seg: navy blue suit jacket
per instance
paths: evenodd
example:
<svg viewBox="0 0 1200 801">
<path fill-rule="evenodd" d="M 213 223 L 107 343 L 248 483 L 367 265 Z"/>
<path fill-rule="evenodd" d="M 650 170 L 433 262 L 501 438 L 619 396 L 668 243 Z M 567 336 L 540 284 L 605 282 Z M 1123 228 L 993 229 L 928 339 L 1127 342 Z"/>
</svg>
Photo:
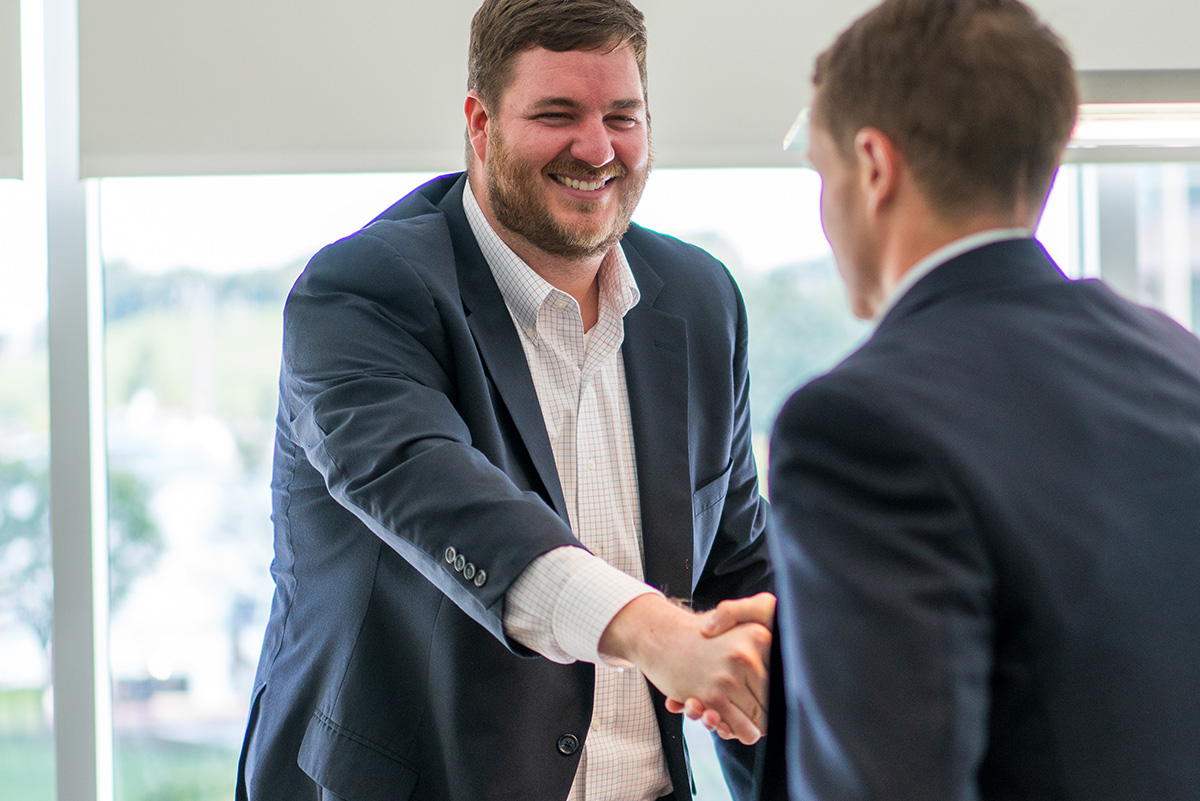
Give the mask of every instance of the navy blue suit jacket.
<svg viewBox="0 0 1200 801">
<path fill-rule="evenodd" d="M 261 657 L 239 779 L 239 794 L 254 799 L 317 799 L 320 786 L 351 801 L 382 799 L 561 801 L 567 795 L 590 723 L 594 668 L 588 664 L 558 665 L 507 639 L 502 627 L 505 592 L 531 561 L 552 548 L 574 544 L 549 442 L 518 334 L 462 210 L 463 177 L 451 175 L 417 189 L 359 232 L 324 249 L 312 259 L 287 300 L 273 489 L 276 593 Z M 624 357 L 635 442 L 647 582 L 700 608 L 770 587 L 764 520 L 751 451 L 745 312 L 732 278 L 718 262 L 692 246 L 633 226 L 622 242 L 642 299 L 625 317 Z M 654 692 L 675 798 L 691 797 L 680 718 L 666 713 Z M 728 770 L 744 785 L 746 752 L 732 748 Z"/>
<path fill-rule="evenodd" d="M 1166 318 L 1117 297 L 1098 281 L 1067 281 L 1035 240 L 1016 240 L 986 246 L 949 261 L 913 285 L 858 353 L 790 398 L 777 422 L 771 443 L 772 555 L 776 573 L 787 733 L 784 754 L 792 798 L 831 801 L 1050 799 L 1196 801 L 1200 789 L 1200 341 Z"/>
</svg>

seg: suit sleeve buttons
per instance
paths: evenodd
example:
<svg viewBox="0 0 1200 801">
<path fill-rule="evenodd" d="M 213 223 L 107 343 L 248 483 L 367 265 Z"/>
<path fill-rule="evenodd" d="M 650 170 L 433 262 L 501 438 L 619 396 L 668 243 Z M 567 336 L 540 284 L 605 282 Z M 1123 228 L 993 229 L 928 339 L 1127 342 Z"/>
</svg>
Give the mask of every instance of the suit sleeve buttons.
<svg viewBox="0 0 1200 801">
<path fill-rule="evenodd" d="M 578 737 L 572 734 L 566 734 L 557 739 L 557 749 L 563 756 L 571 756 L 579 749 L 580 743 Z"/>
<path fill-rule="evenodd" d="M 456 550 L 452 545 L 446 549 L 444 556 L 446 563 L 457 572 L 461 574 L 466 581 L 472 581 L 476 587 L 482 588 L 487 580 L 487 574 L 485 570 L 477 569 L 474 563 L 468 562 L 464 555 Z"/>
</svg>

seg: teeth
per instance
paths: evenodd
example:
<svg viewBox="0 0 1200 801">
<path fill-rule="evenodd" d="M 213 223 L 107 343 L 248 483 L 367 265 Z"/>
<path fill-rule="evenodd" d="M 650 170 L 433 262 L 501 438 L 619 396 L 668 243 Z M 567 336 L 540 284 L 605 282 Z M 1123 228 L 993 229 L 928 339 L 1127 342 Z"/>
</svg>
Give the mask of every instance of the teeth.
<svg viewBox="0 0 1200 801">
<path fill-rule="evenodd" d="M 607 179 L 595 182 L 586 182 L 573 179 L 562 176 L 554 175 L 555 179 L 563 185 L 579 190 L 591 191 L 595 191 L 601 188 L 607 183 Z"/>
</svg>

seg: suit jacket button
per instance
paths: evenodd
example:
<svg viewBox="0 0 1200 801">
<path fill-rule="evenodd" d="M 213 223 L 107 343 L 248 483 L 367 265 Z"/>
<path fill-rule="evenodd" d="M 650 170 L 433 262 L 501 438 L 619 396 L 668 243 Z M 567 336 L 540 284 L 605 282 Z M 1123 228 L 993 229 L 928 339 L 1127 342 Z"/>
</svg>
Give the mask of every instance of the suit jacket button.
<svg viewBox="0 0 1200 801">
<path fill-rule="evenodd" d="M 485 570 L 478 570 L 475 576 L 474 581 L 475 586 L 481 588 L 486 583 L 487 579 L 487 574 Z"/>
<path fill-rule="evenodd" d="M 453 546 L 446 548 L 445 555 L 445 559 L 447 563 L 453 565 L 457 556 L 457 553 L 455 548 Z"/>
<path fill-rule="evenodd" d="M 566 756 L 572 756 L 579 748 L 580 743 L 578 737 L 572 734 L 565 734 L 558 739 L 557 744 L 557 748 L 560 753 Z"/>
<path fill-rule="evenodd" d="M 469 580 L 473 579 L 476 574 L 476 568 L 473 563 L 467 563 L 463 571 L 463 575 L 465 579 Z"/>
<path fill-rule="evenodd" d="M 465 558 L 460 554 L 459 554 L 454 561 L 454 569 L 459 572 L 461 572 L 465 569 L 466 562 Z"/>
</svg>

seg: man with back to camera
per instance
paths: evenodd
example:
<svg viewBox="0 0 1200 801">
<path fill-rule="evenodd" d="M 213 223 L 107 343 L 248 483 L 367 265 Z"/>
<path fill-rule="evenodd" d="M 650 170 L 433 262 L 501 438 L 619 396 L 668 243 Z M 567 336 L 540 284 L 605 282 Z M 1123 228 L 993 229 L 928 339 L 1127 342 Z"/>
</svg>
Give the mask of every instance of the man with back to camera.
<svg viewBox="0 0 1200 801">
<path fill-rule="evenodd" d="M 737 798 L 749 796 L 749 748 L 762 734 L 770 575 L 750 439 L 745 312 L 733 280 L 720 264 L 698 249 L 628 224 L 650 168 L 643 15 L 624 0 L 486 0 L 472 21 L 467 117 L 468 171 L 421 186 L 359 232 L 318 252 L 294 287 L 286 307 L 274 489 L 276 589 L 239 770 L 238 799 L 414 799 L 443 801 L 691 798 L 691 789 L 678 712 L 686 698 L 719 711 L 723 737 L 723 764 Z M 717 637 L 701 636 L 706 619 L 665 596 L 708 608 L 727 598 L 752 597 L 731 608 L 745 623 Z"/>
<path fill-rule="evenodd" d="M 1075 120 L 1078 93 L 1070 59 L 1061 42 L 1016 0 L 887 0 L 853 24 L 816 62 L 808 155 L 822 179 L 822 220 L 856 315 L 878 321 L 873 337 L 842 364 L 795 393 L 777 419 L 771 443 L 772 559 L 776 574 L 782 671 L 773 670 L 772 685 L 787 701 L 783 758 L 794 799 L 1053 799 L 1195 801 L 1200 789 L 1200 342 L 1166 317 L 1118 298 L 1100 282 L 1067 280 L 1032 235 Z"/>
</svg>

